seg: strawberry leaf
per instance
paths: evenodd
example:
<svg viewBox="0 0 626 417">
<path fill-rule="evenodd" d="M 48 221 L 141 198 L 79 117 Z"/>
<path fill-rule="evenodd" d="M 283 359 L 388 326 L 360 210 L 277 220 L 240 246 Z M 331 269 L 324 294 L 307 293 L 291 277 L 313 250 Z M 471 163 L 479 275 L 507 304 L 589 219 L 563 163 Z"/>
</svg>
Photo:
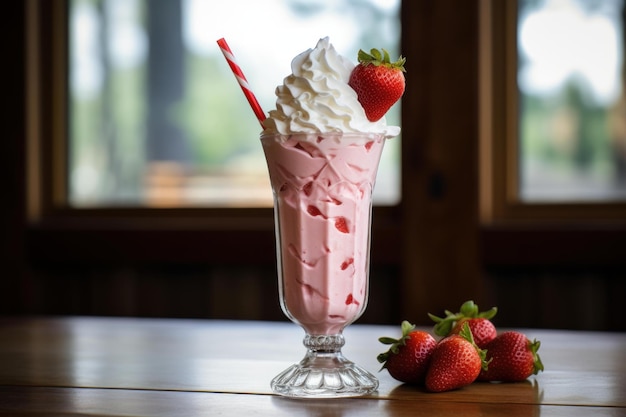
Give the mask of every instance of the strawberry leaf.
<svg viewBox="0 0 626 417">
<path fill-rule="evenodd" d="M 382 343 L 385 344 L 390 345 L 398 342 L 398 340 L 394 338 L 388 337 L 381 337 L 377 340 Z"/>
<path fill-rule="evenodd" d="M 435 322 L 434 333 L 439 336 L 447 336 L 458 321 L 467 318 L 480 318 L 491 319 L 497 314 L 497 307 L 494 307 L 489 310 L 482 312 L 479 311 L 479 307 L 472 300 L 468 300 L 461 305 L 459 312 L 455 313 L 448 310 L 444 311 L 446 317 L 438 317 L 432 314 L 428 313 L 428 316 Z"/>
<path fill-rule="evenodd" d="M 359 50 L 357 55 L 358 61 L 361 65 L 368 66 L 366 65 L 382 66 L 394 69 L 398 69 L 405 73 L 404 65 L 406 62 L 406 58 L 400 56 L 396 62 L 392 62 L 388 51 L 384 49 L 380 50 L 372 48 L 369 53 L 362 50 Z"/>
<path fill-rule="evenodd" d="M 381 337 L 377 340 L 382 343 L 387 345 L 391 345 L 387 351 L 382 353 L 377 356 L 378 363 L 383 363 L 381 370 L 385 368 L 385 364 L 391 354 L 397 354 L 400 347 L 405 345 L 410 333 L 415 329 L 416 326 L 405 320 L 401 323 L 401 327 L 402 335 L 399 339 L 388 337 Z"/>
<path fill-rule="evenodd" d="M 358 61 L 362 63 L 368 62 L 372 60 L 373 57 L 362 50 L 359 50 L 358 55 Z"/>
<path fill-rule="evenodd" d="M 459 333 L 459 335 L 474 345 L 475 345 L 473 335 L 467 323 L 464 323 Z"/>
<path fill-rule="evenodd" d="M 481 362 L 481 366 L 482 370 L 486 371 L 488 369 L 488 365 L 491 359 L 488 361 L 486 360 L 487 350 L 479 348 L 476 344 L 474 340 L 473 335 L 469 326 L 466 321 L 462 326 L 461 331 L 460 329 L 459 335 L 465 339 L 472 344 L 472 345 L 476 350 L 479 355 Z"/>
<path fill-rule="evenodd" d="M 371 55 L 376 61 L 383 62 L 382 59 L 383 57 L 381 53 L 378 49 L 376 49 L 372 48 L 370 54 L 371 52 Z"/>
<path fill-rule="evenodd" d="M 390 56 L 387 50 L 383 49 L 382 50 L 384 55 L 383 60 L 383 62 L 391 62 Z"/>
<path fill-rule="evenodd" d="M 478 306 L 471 300 L 469 300 L 462 304 L 460 308 L 460 312 L 464 317 L 468 317 L 472 318 L 477 316 L 478 312 Z"/>
<path fill-rule="evenodd" d="M 538 356 L 538 351 L 540 347 L 540 341 L 534 338 L 534 341 L 529 343 L 528 347 L 533 357 L 533 374 L 535 375 L 539 373 L 540 371 L 544 371 L 544 366 L 539 355 Z"/>
<path fill-rule="evenodd" d="M 480 313 L 476 316 L 479 318 L 484 318 L 489 320 L 494 317 L 497 313 L 498 310 L 497 307 L 492 307 L 491 309 Z"/>
<path fill-rule="evenodd" d="M 415 325 L 414 325 L 409 322 L 405 320 L 401 323 L 401 327 L 403 338 L 404 340 L 409 334 L 409 333 L 415 329 Z"/>
</svg>

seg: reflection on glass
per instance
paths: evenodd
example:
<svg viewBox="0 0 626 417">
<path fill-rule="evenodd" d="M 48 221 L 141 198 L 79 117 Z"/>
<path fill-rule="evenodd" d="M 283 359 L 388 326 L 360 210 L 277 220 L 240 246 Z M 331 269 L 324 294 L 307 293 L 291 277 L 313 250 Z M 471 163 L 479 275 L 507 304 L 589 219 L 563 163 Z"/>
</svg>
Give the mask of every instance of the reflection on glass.
<svg viewBox="0 0 626 417">
<path fill-rule="evenodd" d="M 225 1 L 203 0 L 70 0 L 70 76 L 69 81 L 70 149 L 70 205 L 77 207 L 104 206 L 272 206 L 271 190 L 259 139 L 259 126 L 216 44 L 217 38 L 226 37 L 263 108 L 267 111 L 274 107 L 274 89 L 290 71 L 290 60 L 300 52 L 315 45 L 320 37 L 329 36 L 338 51 L 355 62 L 358 48 L 386 47 L 392 55 L 399 55 L 399 0 L 344 0 L 331 2 L 320 0 L 235 0 Z M 399 137 L 388 143 L 379 172 L 375 198 L 376 204 L 396 204 L 400 197 L 399 170 Z M 399 106 L 395 106 L 387 117 L 390 124 L 400 125 Z"/>
<path fill-rule="evenodd" d="M 527 202 L 626 200 L 626 100 L 623 89 L 624 4 L 623 0 L 519 0 L 518 35 L 519 66 L 518 77 L 520 114 L 519 118 L 520 148 L 520 197 Z"/>
</svg>

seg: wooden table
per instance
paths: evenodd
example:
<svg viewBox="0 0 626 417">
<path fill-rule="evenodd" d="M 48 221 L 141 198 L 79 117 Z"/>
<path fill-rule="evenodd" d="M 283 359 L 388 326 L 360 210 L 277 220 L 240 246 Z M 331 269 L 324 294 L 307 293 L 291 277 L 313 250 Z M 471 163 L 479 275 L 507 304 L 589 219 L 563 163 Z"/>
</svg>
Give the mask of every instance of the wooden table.
<svg viewBox="0 0 626 417">
<path fill-rule="evenodd" d="M 346 331 L 345 355 L 379 376 L 380 388 L 376 395 L 349 399 L 295 400 L 272 395 L 269 385 L 271 378 L 304 355 L 302 329 L 291 323 L 231 321 L 73 317 L 69 318 L 0 318 L 0 415 L 56 416 L 96 415 L 109 416 L 353 416 L 525 416 L 626 416 L 626 334 L 540 330 L 523 330 L 528 336 L 543 341 L 540 351 L 546 370 L 525 382 L 507 384 L 475 383 L 460 390 L 436 394 L 428 393 L 419 388 L 403 385 L 392 379 L 386 371 L 380 372 L 375 356 L 385 348 L 376 339 L 382 335 L 397 336 L 399 329 L 391 326 L 352 325 Z"/>
</svg>

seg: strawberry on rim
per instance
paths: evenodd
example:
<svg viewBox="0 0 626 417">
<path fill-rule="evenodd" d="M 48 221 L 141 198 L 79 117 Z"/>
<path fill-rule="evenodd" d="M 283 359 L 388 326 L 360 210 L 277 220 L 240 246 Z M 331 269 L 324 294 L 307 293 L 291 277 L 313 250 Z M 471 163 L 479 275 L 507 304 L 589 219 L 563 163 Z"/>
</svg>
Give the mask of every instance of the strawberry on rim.
<svg viewBox="0 0 626 417">
<path fill-rule="evenodd" d="M 371 49 L 370 54 L 359 49 L 358 58 L 359 64 L 355 66 L 350 76 L 349 85 L 356 91 L 358 99 L 364 110 L 369 121 L 374 122 L 379 120 L 386 114 L 390 107 L 398 101 L 404 93 L 405 87 L 404 66 L 406 59 L 401 56 L 396 62 L 391 62 L 389 54 L 386 50 Z"/>
</svg>

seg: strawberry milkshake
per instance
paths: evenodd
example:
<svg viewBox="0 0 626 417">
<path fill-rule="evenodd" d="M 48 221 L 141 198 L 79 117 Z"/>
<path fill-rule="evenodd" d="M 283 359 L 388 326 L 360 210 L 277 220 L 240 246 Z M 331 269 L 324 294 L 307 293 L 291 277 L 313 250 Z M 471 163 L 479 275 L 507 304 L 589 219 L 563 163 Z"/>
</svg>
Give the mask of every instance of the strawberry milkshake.
<svg viewBox="0 0 626 417">
<path fill-rule="evenodd" d="M 276 108 L 263 123 L 264 129 L 261 139 L 267 162 L 274 198 L 280 300 L 282 309 L 289 318 L 303 327 L 306 333 L 304 343 L 308 350 L 307 356 L 300 363 L 289 368 L 272 381 L 273 391 L 286 396 L 306 397 L 362 395 L 374 391 L 378 385 L 376 377 L 341 356 L 342 330 L 361 315 L 367 305 L 371 219 L 371 199 L 380 158 L 386 139 L 399 135 L 399 127 L 387 126 L 384 116 L 370 121 L 356 91 L 348 84 L 355 65 L 336 52 L 327 38 L 322 38 L 315 47 L 300 54 L 292 62 L 292 72 L 276 90 Z"/>
<path fill-rule="evenodd" d="M 283 310 L 294 321 L 303 326 L 307 333 L 314 335 L 339 334 L 344 327 L 359 317 L 367 302 L 369 257 L 371 198 L 378 164 L 384 143 L 383 134 L 316 134 L 270 135 L 262 138 L 275 198 L 275 214 L 277 227 L 278 252 L 281 280 L 281 297 Z"/>
</svg>

